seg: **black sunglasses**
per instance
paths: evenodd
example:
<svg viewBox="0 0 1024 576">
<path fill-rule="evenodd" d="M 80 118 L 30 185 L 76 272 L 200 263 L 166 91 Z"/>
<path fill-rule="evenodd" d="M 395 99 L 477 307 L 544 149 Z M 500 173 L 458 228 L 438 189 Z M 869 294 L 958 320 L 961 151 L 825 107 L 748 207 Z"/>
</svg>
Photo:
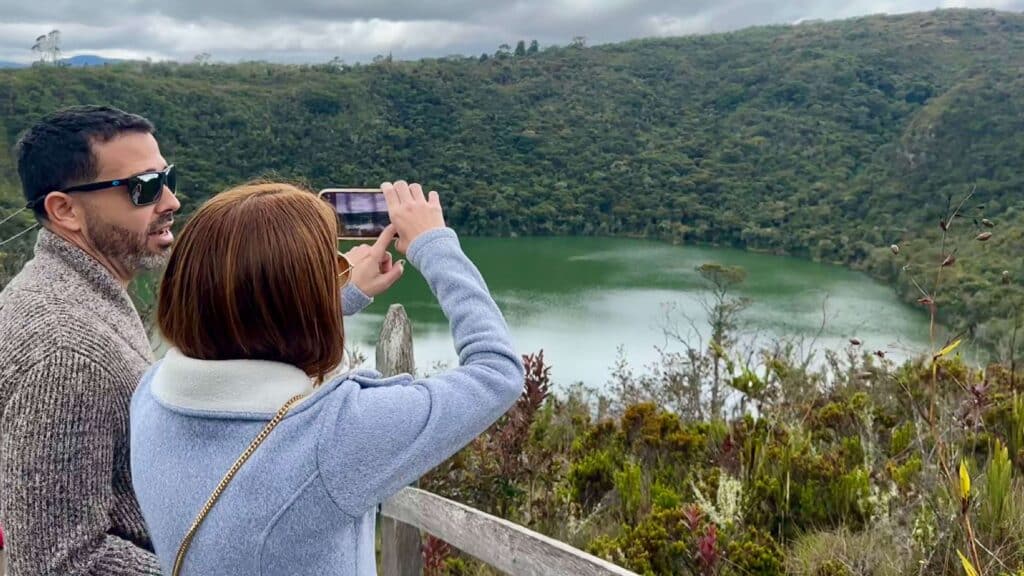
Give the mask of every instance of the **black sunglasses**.
<svg viewBox="0 0 1024 576">
<path fill-rule="evenodd" d="M 169 165 L 166 169 L 159 171 L 146 172 L 126 178 L 80 185 L 61 190 L 62 193 L 85 192 L 94 191 L 124 186 L 127 190 L 132 204 L 138 207 L 150 205 L 159 201 L 165 185 L 172 193 L 176 193 L 176 172 L 173 165 Z M 29 206 L 31 208 L 45 200 L 45 195 L 32 202 Z"/>
</svg>

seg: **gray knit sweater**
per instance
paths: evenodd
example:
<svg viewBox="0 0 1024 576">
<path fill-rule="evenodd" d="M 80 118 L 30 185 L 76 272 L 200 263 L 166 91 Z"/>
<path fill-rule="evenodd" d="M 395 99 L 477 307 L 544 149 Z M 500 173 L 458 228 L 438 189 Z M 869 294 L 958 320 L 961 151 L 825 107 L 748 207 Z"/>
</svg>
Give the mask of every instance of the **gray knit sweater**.
<svg viewBox="0 0 1024 576">
<path fill-rule="evenodd" d="M 130 482 L 128 445 L 129 401 L 140 378 L 153 359 L 146 331 L 125 289 L 100 263 L 51 232 L 40 231 L 34 257 L 0 295 L 0 522 L 7 538 L 10 576 L 32 576 L 44 574 L 103 575 L 158 575 L 160 570 Z"/>
</svg>

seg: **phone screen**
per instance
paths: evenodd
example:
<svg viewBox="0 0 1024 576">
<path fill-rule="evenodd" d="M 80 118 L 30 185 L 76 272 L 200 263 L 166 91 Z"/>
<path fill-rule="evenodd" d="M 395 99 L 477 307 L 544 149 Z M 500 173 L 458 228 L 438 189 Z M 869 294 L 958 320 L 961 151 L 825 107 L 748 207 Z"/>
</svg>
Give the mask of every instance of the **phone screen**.
<svg viewBox="0 0 1024 576">
<path fill-rule="evenodd" d="M 319 196 L 326 201 L 333 207 L 338 219 L 339 237 L 353 239 L 378 237 L 389 224 L 390 220 L 384 195 L 379 189 L 332 188 L 321 190 Z"/>
</svg>

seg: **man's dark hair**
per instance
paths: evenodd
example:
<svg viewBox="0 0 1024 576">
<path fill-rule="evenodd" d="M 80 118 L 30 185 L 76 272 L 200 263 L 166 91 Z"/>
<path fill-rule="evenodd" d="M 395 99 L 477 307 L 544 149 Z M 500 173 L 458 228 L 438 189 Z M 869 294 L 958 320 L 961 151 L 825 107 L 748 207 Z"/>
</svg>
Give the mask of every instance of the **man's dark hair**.
<svg viewBox="0 0 1024 576">
<path fill-rule="evenodd" d="M 153 133 L 155 129 L 152 123 L 144 117 L 107 106 L 76 106 L 57 111 L 46 116 L 23 133 L 15 147 L 17 167 L 26 203 L 34 203 L 34 210 L 37 218 L 46 219 L 46 213 L 42 202 L 35 202 L 50 192 L 89 182 L 95 179 L 99 171 L 92 147 L 93 143 L 105 143 L 124 133 Z"/>
</svg>

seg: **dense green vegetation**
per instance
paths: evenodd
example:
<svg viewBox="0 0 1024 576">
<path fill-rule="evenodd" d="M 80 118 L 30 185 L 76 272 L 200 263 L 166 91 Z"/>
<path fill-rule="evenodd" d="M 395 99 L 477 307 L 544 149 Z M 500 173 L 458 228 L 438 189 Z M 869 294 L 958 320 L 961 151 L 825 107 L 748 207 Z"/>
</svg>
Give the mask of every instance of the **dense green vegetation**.
<svg viewBox="0 0 1024 576">
<path fill-rule="evenodd" d="M 957 341 L 930 357 L 898 366 L 852 342 L 814 369 L 786 342 L 767 347 L 746 364 L 736 343 L 742 323 L 742 300 L 729 294 L 741 277 L 722 267 L 704 266 L 701 271 L 715 290 L 711 345 L 701 350 L 679 339 L 666 349 L 658 366 L 638 374 L 624 359 L 613 372 L 611 388 L 601 395 L 580 387 L 554 395 L 542 353 L 525 357 L 528 384 L 519 403 L 489 431 L 421 481 L 420 486 L 526 525 L 646 575 L 755 576 L 1021 576 L 1024 572 L 1024 392 L 1017 370 L 996 364 L 977 372 L 957 357 Z M 428 539 L 425 558 L 431 576 L 493 575 L 492 571 L 435 540 Z M 969 573 L 958 553 L 972 566 Z"/>
<path fill-rule="evenodd" d="M 100 69 L 38 68 L 0 72 L 0 142 L 10 146 L 19 132 L 42 114 L 63 105 L 103 102 L 144 114 L 156 122 L 165 154 L 183 168 L 186 209 L 231 183 L 270 172 L 320 185 L 371 185 L 396 177 L 418 179 L 446 193 L 450 220 L 466 234 L 630 234 L 683 242 L 706 242 L 793 254 L 862 267 L 897 283 L 907 299 L 921 297 L 886 248 L 892 243 L 911 244 L 902 256 L 930 269 L 941 261 L 938 224 L 948 205 L 977 187 L 963 225 L 982 213 L 1000 227 L 985 246 L 963 242 L 955 272 L 956 297 L 939 302 L 940 322 L 957 327 L 1009 316 L 1022 292 L 1015 284 L 996 293 L 1005 269 L 1014 280 L 1023 277 L 1020 242 L 1024 144 L 1024 15 L 987 11 L 940 11 L 912 15 L 751 29 L 729 34 L 638 41 L 602 46 L 499 51 L 491 56 L 400 62 L 382 58 L 371 65 L 282 66 L 263 63 L 224 65 L 128 63 Z M 18 204 L 9 157 L 0 158 L 0 210 Z"/>
</svg>

